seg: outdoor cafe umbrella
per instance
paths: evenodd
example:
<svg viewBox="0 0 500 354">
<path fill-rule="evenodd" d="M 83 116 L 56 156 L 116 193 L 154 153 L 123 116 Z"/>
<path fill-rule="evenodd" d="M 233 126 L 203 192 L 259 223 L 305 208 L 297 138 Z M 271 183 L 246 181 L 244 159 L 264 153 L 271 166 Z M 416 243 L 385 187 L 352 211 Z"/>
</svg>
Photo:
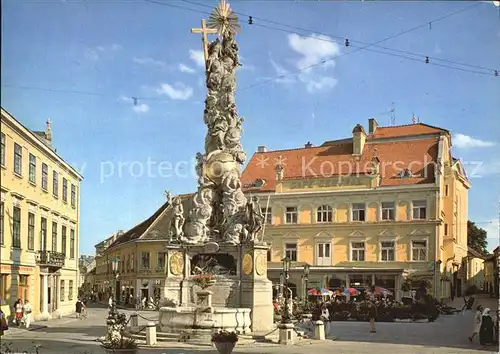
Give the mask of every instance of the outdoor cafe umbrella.
<svg viewBox="0 0 500 354">
<path fill-rule="evenodd" d="M 387 295 L 391 295 L 394 294 L 390 291 L 382 287 L 378 286 L 376 287 L 375 288 L 375 293 L 378 294 Z"/>
<path fill-rule="evenodd" d="M 309 289 L 307 293 L 308 293 L 308 295 L 316 296 L 331 295 L 333 294 L 333 292 L 329 290 L 324 288 L 319 289 L 311 288 L 313 289 Z"/>
<path fill-rule="evenodd" d="M 354 288 L 345 288 L 343 292 L 344 294 L 352 296 L 356 296 L 359 295 L 360 291 Z"/>
</svg>

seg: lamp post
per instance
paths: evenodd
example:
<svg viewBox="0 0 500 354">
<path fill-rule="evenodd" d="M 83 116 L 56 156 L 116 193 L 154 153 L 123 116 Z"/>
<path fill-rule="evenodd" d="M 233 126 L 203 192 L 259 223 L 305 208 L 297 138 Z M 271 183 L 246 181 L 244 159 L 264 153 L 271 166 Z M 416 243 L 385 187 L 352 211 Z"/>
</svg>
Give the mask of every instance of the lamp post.
<svg viewBox="0 0 500 354">
<path fill-rule="evenodd" d="M 310 265 L 306 263 L 305 265 L 304 263 L 304 275 L 303 275 L 305 291 L 304 305 L 307 307 L 308 303 L 308 281 L 310 270 Z"/>
<path fill-rule="evenodd" d="M 284 313 L 282 316 L 281 324 L 287 324 L 291 322 L 290 316 L 289 313 L 289 303 L 288 286 L 288 282 L 290 267 L 290 258 L 286 257 L 282 259 L 283 264 L 284 284 L 284 296 L 285 302 Z"/>
<path fill-rule="evenodd" d="M 116 310 L 116 303 L 117 299 L 116 298 L 116 294 L 117 280 L 119 276 L 119 265 L 120 259 L 117 257 L 113 257 L 115 258 L 111 259 L 112 269 L 113 283 L 112 281 L 113 286 L 112 291 L 112 305 L 110 309 L 110 317 L 115 315 L 117 311 Z"/>
<path fill-rule="evenodd" d="M 440 274 L 440 267 L 442 263 L 441 259 L 434 262 L 433 272 L 434 270 L 434 296 L 437 300 L 438 298 L 438 284 L 439 282 L 437 277 L 438 273 L 438 268 Z"/>
</svg>

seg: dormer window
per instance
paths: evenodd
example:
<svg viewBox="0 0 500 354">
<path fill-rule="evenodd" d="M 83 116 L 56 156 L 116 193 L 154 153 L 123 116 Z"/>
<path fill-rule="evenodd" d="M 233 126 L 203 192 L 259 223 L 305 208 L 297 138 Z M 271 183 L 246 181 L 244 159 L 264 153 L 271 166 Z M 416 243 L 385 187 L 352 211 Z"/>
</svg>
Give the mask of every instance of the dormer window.
<svg viewBox="0 0 500 354">
<path fill-rule="evenodd" d="M 257 179 L 253 182 L 249 183 L 244 186 L 246 188 L 260 188 L 264 186 L 266 182 L 265 180 L 261 179 Z"/>
<path fill-rule="evenodd" d="M 411 178 L 413 176 L 411 171 L 408 169 L 405 169 L 401 170 L 399 174 L 400 178 Z"/>
</svg>

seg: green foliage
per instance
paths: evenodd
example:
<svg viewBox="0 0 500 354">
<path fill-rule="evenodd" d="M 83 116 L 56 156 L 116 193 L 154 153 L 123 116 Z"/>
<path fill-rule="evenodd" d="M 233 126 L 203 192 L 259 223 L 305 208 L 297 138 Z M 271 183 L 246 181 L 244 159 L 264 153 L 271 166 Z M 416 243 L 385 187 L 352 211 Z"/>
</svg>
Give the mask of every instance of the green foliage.
<svg viewBox="0 0 500 354">
<path fill-rule="evenodd" d="M 481 253 L 486 254 L 488 253 L 487 248 L 488 244 L 487 237 L 487 232 L 483 229 L 476 226 L 474 222 L 468 220 L 467 225 L 468 246 Z"/>
<path fill-rule="evenodd" d="M 108 333 L 104 341 L 101 342 L 103 348 L 108 349 L 133 349 L 138 348 L 137 342 L 126 333 L 126 329 L 128 322 L 125 314 L 116 312 L 113 316 L 111 313 L 108 319 L 108 325 L 112 325 L 117 331 L 119 335 L 115 337 Z"/>
</svg>

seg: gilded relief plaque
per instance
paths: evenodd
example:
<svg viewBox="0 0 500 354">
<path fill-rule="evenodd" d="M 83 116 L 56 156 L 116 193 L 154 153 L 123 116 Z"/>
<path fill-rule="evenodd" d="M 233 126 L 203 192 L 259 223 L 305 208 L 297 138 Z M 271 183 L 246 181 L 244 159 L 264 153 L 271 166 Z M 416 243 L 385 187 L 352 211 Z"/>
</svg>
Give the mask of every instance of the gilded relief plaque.
<svg viewBox="0 0 500 354">
<path fill-rule="evenodd" d="M 258 275 L 262 275 L 266 274 L 267 270 L 267 260 L 265 256 L 261 254 L 258 257 L 257 256 L 255 268 L 256 268 L 256 272 Z"/>
<path fill-rule="evenodd" d="M 178 252 L 174 252 L 170 257 L 170 271 L 173 275 L 177 276 L 182 275 L 184 266 L 184 262 L 182 254 Z"/>
<path fill-rule="evenodd" d="M 252 256 L 248 253 L 247 253 L 243 256 L 242 265 L 243 275 L 249 275 L 252 273 L 253 267 L 253 261 Z"/>
</svg>

